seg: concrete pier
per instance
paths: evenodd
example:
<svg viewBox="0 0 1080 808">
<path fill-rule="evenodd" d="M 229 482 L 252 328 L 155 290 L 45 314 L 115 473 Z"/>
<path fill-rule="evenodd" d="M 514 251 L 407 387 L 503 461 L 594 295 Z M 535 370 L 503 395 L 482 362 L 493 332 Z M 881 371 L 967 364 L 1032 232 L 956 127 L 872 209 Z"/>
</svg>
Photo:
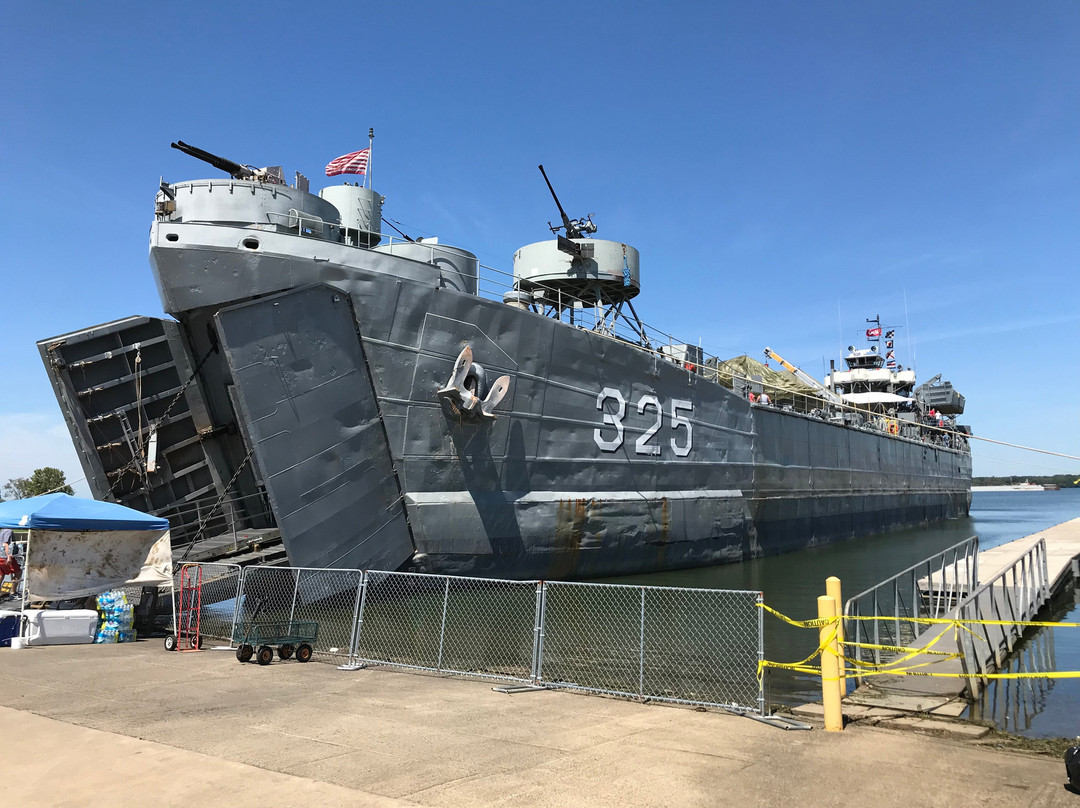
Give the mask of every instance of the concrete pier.
<svg viewBox="0 0 1080 808">
<path fill-rule="evenodd" d="M 6 740 L 5 798 L 17 806 L 263 806 L 277 804 L 331 806 L 831 806 L 1075 806 L 1062 761 L 926 735 L 855 724 L 836 734 L 819 730 L 787 732 L 730 714 L 549 691 L 508 695 L 492 691 L 492 683 L 374 668 L 347 673 L 322 663 L 239 664 L 231 652 L 167 653 L 155 640 L 123 645 L 47 647 L 0 651 L 0 732 Z"/>
</svg>

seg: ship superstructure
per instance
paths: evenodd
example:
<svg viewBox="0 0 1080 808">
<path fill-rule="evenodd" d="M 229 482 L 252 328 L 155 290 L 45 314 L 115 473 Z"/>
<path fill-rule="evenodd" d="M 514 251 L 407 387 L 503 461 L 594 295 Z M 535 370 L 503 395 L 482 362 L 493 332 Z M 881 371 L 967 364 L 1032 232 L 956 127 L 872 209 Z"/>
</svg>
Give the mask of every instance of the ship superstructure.
<svg viewBox="0 0 1080 808">
<path fill-rule="evenodd" d="M 512 286 L 495 300 L 480 294 L 480 266 L 472 252 L 434 240 L 387 237 L 382 231 L 382 195 L 361 185 L 334 185 L 312 195 L 302 177 L 288 186 L 280 169 L 251 169 L 179 143 L 182 149 L 228 172 L 228 178 L 161 184 L 150 236 L 151 265 L 165 311 L 174 319 L 135 317 L 40 341 L 41 351 L 95 496 L 169 516 L 178 546 L 242 531 L 279 531 L 290 563 L 297 566 L 432 570 L 520 577 L 583 577 L 649 571 L 734 561 L 894 527 L 967 514 L 970 503 L 970 455 L 962 438 L 944 446 L 917 420 L 893 431 L 881 411 L 856 399 L 877 369 L 857 363 L 825 384 L 844 401 L 748 373 L 644 326 L 631 303 L 641 289 L 639 252 L 626 242 L 597 239 L 591 217 L 571 220 L 562 209 L 556 238 L 527 245 L 514 253 Z M 901 371 L 885 392 L 908 399 L 913 385 Z M 767 392 L 769 404 L 751 403 L 754 392 Z"/>
</svg>

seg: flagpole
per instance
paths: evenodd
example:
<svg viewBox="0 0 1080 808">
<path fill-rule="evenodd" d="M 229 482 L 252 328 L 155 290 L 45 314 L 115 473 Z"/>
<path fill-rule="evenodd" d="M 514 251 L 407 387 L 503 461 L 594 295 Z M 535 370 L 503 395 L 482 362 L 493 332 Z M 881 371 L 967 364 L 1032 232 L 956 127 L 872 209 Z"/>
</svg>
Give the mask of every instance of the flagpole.
<svg viewBox="0 0 1080 808">
<path fill-rule="evenodd" d="M 368 153 L 367 170 L 365 174 L 365 187 L 373 187 L 373 183 L 371 182 L 372 164 L 372 150 L 374 134 L 373 131 L 373 126 L 369 130 L 369 146 Z"/>
</svg>

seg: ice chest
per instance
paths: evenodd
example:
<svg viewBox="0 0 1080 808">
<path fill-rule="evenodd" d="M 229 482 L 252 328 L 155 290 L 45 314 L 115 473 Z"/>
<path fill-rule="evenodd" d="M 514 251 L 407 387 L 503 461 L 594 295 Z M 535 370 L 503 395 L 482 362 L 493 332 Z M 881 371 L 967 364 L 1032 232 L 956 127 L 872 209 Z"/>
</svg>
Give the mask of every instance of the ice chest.
<svg viewBox="0 0 1080 808">
<path fill-rule="evenodd" d="M 93 643 L 95 637 L 98 620 L 97 610 L 27 610 L 25 614 L 27 621 L 26 645 L 55 645 Z"/>
<path fill-rule="evenodd" d="M 0 647 L 10 647 L 11 643 L 11 638 L 19 635 L 19 622 L 20 612 L 5 610 L 0 610 Z"/>
</svg>

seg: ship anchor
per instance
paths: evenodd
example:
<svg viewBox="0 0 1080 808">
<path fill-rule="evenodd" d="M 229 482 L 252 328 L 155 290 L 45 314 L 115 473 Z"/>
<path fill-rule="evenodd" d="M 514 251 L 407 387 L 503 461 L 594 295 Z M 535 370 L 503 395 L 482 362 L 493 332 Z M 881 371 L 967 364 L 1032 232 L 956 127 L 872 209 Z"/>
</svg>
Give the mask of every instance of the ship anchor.
<svg viewBox="0 0 1080 808">
<path fill-rule="evenodd" d="M 483 369 L 473 361 L 472 349 L 467 344 L 457 357 L 451 376 L 446 385 L 437 391 L 438 397 L 450 399 L 455 402 L 463 412 L 478 415 L 483 418 L 495 419 L 494 410 L 509 390 L 510 378 L 507 374 L 495 380 L 482 399 L 483 392 L 482 387 Z"/>
</svg>

